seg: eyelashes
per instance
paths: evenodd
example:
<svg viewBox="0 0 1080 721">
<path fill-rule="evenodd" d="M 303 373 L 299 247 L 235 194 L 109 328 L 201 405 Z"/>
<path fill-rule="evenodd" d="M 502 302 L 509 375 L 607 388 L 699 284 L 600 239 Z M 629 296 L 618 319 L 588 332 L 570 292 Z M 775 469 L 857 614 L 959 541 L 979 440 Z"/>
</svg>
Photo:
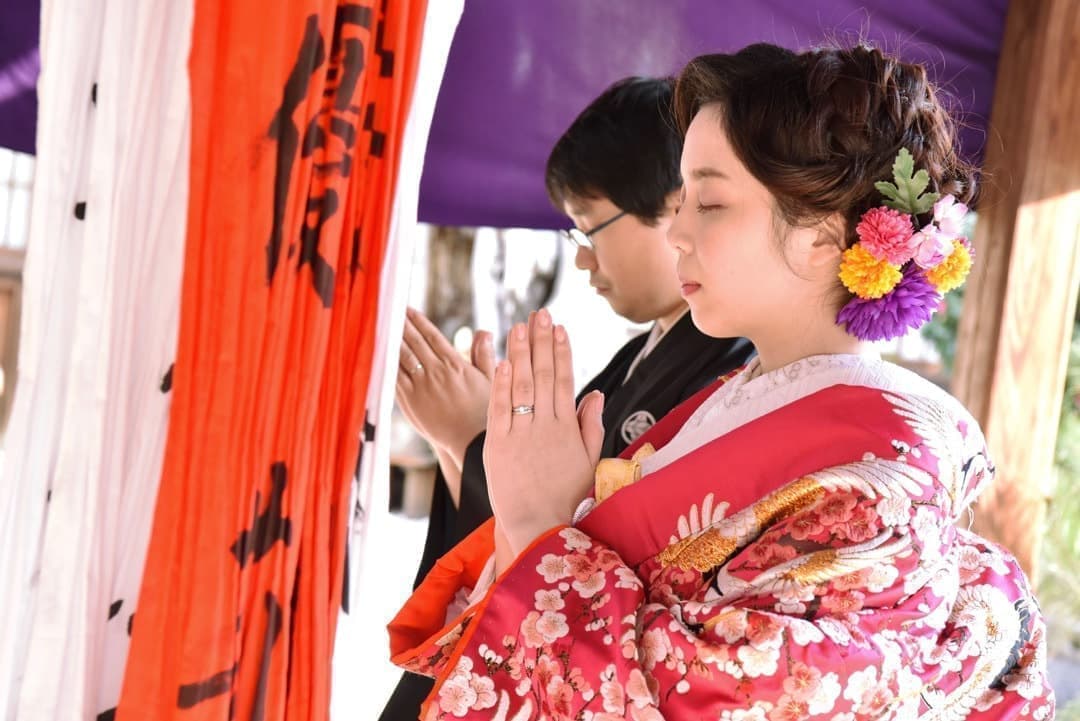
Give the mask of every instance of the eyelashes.
<svg viewBox="0 0 1080 721">
<path fill-rule="evenodd" d="M 704 204 L 699 201 L 696 205 L 696 211 L 700 214 L 706 214 L 718 211 L 724 209 L 726 206 L 719 204 Z M 684 187 L 681 193 L 678 204 L 674 207 L 674 213 L 676 216 L 686 208 L 687 204 L 687 194 Z"/>
</svg>

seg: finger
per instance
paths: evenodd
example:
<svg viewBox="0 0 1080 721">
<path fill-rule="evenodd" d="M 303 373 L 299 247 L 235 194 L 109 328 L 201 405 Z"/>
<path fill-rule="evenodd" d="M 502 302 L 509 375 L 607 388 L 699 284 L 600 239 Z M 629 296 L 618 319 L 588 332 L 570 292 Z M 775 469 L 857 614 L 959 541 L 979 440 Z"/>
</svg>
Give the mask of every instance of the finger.
<svg viewBox="0 0 1080 721">
<path fill-rule="evenodd" d="M 402 414 L 412 423 L 411 400 L 416 389 L 411 382 L 407 374 L 401 372 L 398 376 L 397 382 L 395 388 L 395 402 Z"/>
<path fill-rule="evenodd" d="M 511 365 L 511 407 L 530 407 L 535 405 L 532 364 L 528 335 L 528 330 L 525 324 L 517 324 L 513 328 L 508 338 L 508 359 Z M 514 421 L 531 421 L 533 413 L 515 416 Z"/>
<path fill-rule="evenodd" d="M 554 381 L 555 377 L 552 322 L 550 314 L 546 309 L 541 309 L 535 316 L 531 325 L 530 346 L 536 413 L 541 417 L 547 417 L 553 414 L 555 398 Z"/>
<path fill-rule="evenodd" d="M 411 318 L 407 315 L 404 327 L 403 337 L 405 345 L 419 363 L 430 368 L 441 362 L 439 355 L 433 351 L 427 340 L 421 333 Z"/>
<path fill-rule="evenodd" d="M 395 386 L 394 401 L 397 405 L 397 409 L 401 410 L 402 414 L 409 423 L 415 427 L 413 409 L 413 396 L 416 392 L 415 387 L 408 384 L 408 381 L 404 381 L 399 380 Z"/>
<path fill-rule="evenodd" d="M 496 362 L 493 345 L 492 334 L 487 331 L 477 331 L 473 340 L 471 355 L 473 365 L 477 368 L 490 380 L 493 378 Z"/>
<path fill-rule="evenodd" d="M 405 369 L 399 366 L 396 381 L 396 396 L 400 397 L 404 391 L 406 394 L 412 390 L 413 385 L 411 377 Z"/>
<path fill-rule="evenodd" d="M 505 436 L 511 428 L 511 410 L 512 404 L 511 397 L 512 375 L 509 361 L 502 361 L 496 368 L 493 374 L 491 393 L 489 401 L 488 418 L 487 424 L 488 438 Z"/>
<path fill-rule="evenodd" d="M 554 345 L 553 353 L 554 367 L 554 407 L 556 418 L 572 418 L 576 412 L 575 408 L 572 359 L 568 336 L 564 326 L 555 326 L 553 333 Z"/>
<path fill-rule="evenodd" d="M 447 362 L 458 359 L 458 353 L 452 344 L 432 322 L 422 313 L 412 308 L 407 308 L 407 316 L 412 322 L 413 326 L 422 336 L 433 353 Z"/>
<path fill-rule="evenodd" d="M 403 343 L 399 353 L 399 376 L 404 375 L 408 377 L 411 381 L 413 377 L 418 375 L 424 372 L 423 365 L 406 343 Z"/>
<path fill-rule="evenodd" d="M 584 398 L 578 410 L 578 419 L 583 441 L 590 463 L 595 466 L 599 461 L 603 446 L 604 432 L 602 417 L 604 402 L 604 395 L 599 391 L 593 391 Z"/>
</svg>

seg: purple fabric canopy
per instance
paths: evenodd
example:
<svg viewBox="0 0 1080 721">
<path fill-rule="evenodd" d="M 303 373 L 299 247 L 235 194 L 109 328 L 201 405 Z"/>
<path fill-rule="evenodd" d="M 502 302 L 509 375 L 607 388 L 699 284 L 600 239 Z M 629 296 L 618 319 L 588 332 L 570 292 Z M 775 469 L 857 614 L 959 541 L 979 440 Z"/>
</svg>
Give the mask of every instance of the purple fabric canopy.
<svg viewBox="0 0 1080 721">
<path fill-rule="evenodd" d="M 981 158 L 1008 0 L 973 3 L 963 0 L 663 0 L 467 0 L 437 103 L 420 192 L 420 220 L 439 224 L 545 228 L 566 227 L 566 220 L 551 208 L 544 191 L 543 169 L 549 149 L 581 109 L 611 82 L 625 76 L 675 74 L 691 57 L 708 52 L 730 52 L 760 40 L 802 50 L 831 39 L 848 45 L 861 38 L 912 61 L 927 63 L 934 78 L 953 94 L 966 127 L 962 137 L 964 154 L 973 159 Z"/>
<path fill-rule="evenodd" d="M 0 146 L 26 153 L 34 153 L 37 106 L 36 84 L 40 66 L 38 51 L 40 6 L 38 2 L 29 0 L 17 0 L 4 3 L 0 11 Z"/>
<path fill-rule="evenodd" d="M 733 51 L 758 40 L 801 49 L 832 39 L 846 44 L 862 38 L 913 61 L 928 63 L 935 78 L 955 97 L 964 127 L 963 152 L 973 159 L 981 157 L 1008 0 L 903 0 L 617 0 L 467 0 L 436 108 L 420 195 L 420 218 L 440 224 L 538 228 L 565 227 L 565 220 L 550 207 L 543 189 L 543 168 L 549 148 L 581 109 L 607 85 L 623 76 L 673 74 L 691 57 L 706 52 Z M 21 0 L 0 6 L 0 145 L 33 152 L 39 3 Z"/>
</svg>

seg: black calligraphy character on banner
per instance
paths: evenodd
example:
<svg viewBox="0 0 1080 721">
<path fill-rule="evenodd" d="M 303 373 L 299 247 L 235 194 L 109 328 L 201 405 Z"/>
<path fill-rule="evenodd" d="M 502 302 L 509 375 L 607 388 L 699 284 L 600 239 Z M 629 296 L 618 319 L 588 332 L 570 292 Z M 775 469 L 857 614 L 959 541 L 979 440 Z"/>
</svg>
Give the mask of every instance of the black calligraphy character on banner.
<svg viewBox="0 0 1080 721">
<path fill-rule="evenodd" d="M 307 204 L 308 214 L 315 212 L 317 216 L 313 226 L 308 224 L 306 216 L 301 229 L 301 245 L 299 266 L 310 265 L 315 288 L 325 308 L 331 306 L 334 287 L 334 270 L 330 265 L 318 252 L 318 246 L 323 226 L 329 218 L 337 212 L 340 204 L 337 192 L 332 189 L 327 189 L 322 197 L 309 197 Z"/>
<path fill-rule="evenodd" d="M 291 520 L 282 515 L 282 499 L 287 480 L 287 471 L 284 462 L 275 462 L 271 468 L 272 487 L 265 511 L 259 513 L 262 497 L 257 490 L 255 501 L 251 528 L 241 531 L 238 537 L 230 547 L 230 551 L 236 558 L 242 569 L 246 566 L 250 555 L 255 563 L 260 561 L 279 539 L 287 546 L 291 544 Z"/>
<path fill-rule="evenodd" d="M 307 18 L 303 38 L 296 62 L 288 77 L 283 92 L 282 103 L 274 117 L 269 130 L 269 136 L 278 142 L 275 174 L 273 220 L 270 240 L 267 247 L 267 268 L 268 282 L 272 281 L 279 261 L 282 239 L 284 216 L 288 196 L 291 173 L 299 146 L 299 131 L 293 118 L 294 113 L 307 96 L 310 78 L 316 68 L 322 65 L 325 60 L 325 47 L 319 31 L 317 14 Z"/>
<path fill-rule="evenodd" d="M 267 591 L 264 598 L 264 603 L 267 614 L 267 625 L 263 643 L 262 656 L 259 679 L 256 691 L 256 698 L 251 717 L 252 721 L 262 721 L 265 716 L 266 698 L 269 680 L 273 649 L 283 629 L 283 609 L 275 596 Z"/>
<path fill-rule="evenodd" d="M 235 675 L 238 669 L 239 664 L 235 664 L 230 668 L 213 675 L 203 681 L 181 685 L 178 690 L 177 707 L 183 709 L 192 707 L 205 700 L 230 692 Z"/>
<path fill-rule="evenodd" d="M 387 0 L 382 0 L 380 11 L 382 16 L 377 25 L 375 43 L 375 48 L 376 52 L 380 57 L 380 76 L 389 78 L 392 77 L 394 69 L 394 52 L 385 46 L 385 30 L 386 22 L 385 18 L 388 4 Z"/>
<path fill-rule="evenodd" d="M 357 135 L 356 124 L 359 117 L 359 108 L 352 103 L 364 66 L 365 49 L 360 37 L 345 37 L 344 32 L 349 25 L 370 28 L 371 9 L 357 5 L 338 6 L 335 24 L 323 106 L 310 121 L 305 133 L 302 152 L 304 158 L 311 156 L 317 148 L 323 151 L 325 161 L 315 164 L 315 172 L 325 176 L 337 171 L 344 177 L 349 177 L 352 164 L 352 154 Z M 332 135 L 338 139 L 340 148 L 335 149 L 331 140 Z"/>
<path fill-rule="evenodd" d="M 304 159 L 319 153 L 313 163 L 313 174 L 307 190 L 306 211 L 318 214 L 314 227 L 305 220 L 300 231 L 300 251 L 297 267 L 298 272 L 306 265 L 311 268 L 313 287 L 324 307 L 331 307 L 335 282 L 334 267 L 319 253 L 323 225 L 338 212 L 342 205 L 337 191 L 327 186 L 336 178 L 350 178 L 361 112 L 354 100 L 365 65 L 365 47 L 361 38 L 349 34 L 351 28 L 371 29 L 373 9 L 357 4 L 344 4 L 337 7 L 329 59 L 326 53 L 325 43 L 318 31 L 318 17 L 313 15 L 308 18 L 304 36 L 296 62 L 284 89 L 282 103 L 271 125 L 270 136 L 279 142 L 275 178 L 274 215 L 270 242 L 267 247 L 268 261 L 268 283 L 273 281 L 281 252 L 284 216 L 292 170 L 298 149 Z M 322 106 L 308 122 L 301 142 L 299 130 L 293 115 L 307 96 L 311 77 L 329 60 Z M 289 257 L 294 255 L 290 246 Z"/>
<path fill-rule="evenodd" d="M 274 594 L 268 591 L 264 597 L 264 605 L 267 615 L 267 625 L 263 640 L 259 676 L 251 716 L 251 721 L 262 721 L 265 717 L 266 701 L 273 650 L 283 630 L 283 609 Z M 233 691 L 233 685 L 241 663 L 237 662 L 231 667 L 198 682 L 182 685 L 178 688 L 177 707 L 181 709 L 191 708 L 204 701 Z M 230 699 L 229 718 L 234 717 L 235 695 Z M 241 627 L 238 618 L 237 632 Z"/>
</svg>

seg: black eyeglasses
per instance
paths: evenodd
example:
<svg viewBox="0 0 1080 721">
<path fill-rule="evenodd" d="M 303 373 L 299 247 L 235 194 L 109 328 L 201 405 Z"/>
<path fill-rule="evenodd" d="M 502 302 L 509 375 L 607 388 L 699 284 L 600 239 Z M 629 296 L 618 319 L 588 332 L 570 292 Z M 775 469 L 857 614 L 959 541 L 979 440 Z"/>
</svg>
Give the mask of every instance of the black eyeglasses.
<svg viewBox="0 0 1080 721">
<path fill-rule="evenodd" d="M 595 249 L 591 237 L 627 214 L 627 211 L 622 211 L 613 217 L 601 223 L 588 231 L 583 231 L 575 227 L 568 230 L 562 230 L 561 233 L 566 239 L 576 247 L 591 250 Z"/>
</svg>

